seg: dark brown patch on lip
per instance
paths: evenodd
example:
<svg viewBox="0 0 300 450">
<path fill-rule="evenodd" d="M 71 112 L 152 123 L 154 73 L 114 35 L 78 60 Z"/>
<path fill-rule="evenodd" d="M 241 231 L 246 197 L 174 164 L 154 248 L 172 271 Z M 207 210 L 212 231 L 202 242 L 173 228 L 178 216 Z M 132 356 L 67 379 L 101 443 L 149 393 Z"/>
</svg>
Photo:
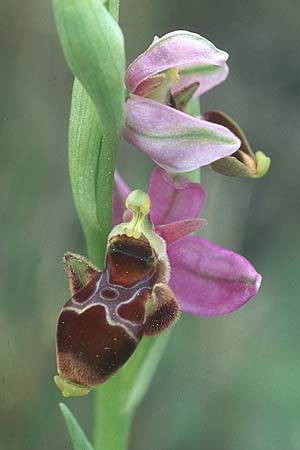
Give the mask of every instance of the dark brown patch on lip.
<svg viewBox="0 0 300 450">
<path fill-rule="evenodd" d="M 118 309 L 118 315 L 124 319 L 132 322 L 142 324 L 145 318 L 145 304 L 149 299 L 151 295 L 151 289 L 145 289 L 136 299 L 128 303 L 122 303 Z"/>
<path fill-rule="evenodd" d="M 135 349 L 138 342 L 131 337 L 122 326 L 116 326 L 109 324 L 107 320 L 105 307 L 101 305 L 95 305 L 80 314 L 70 310 L 63 310 L 58 320 L 57 343 L 58 367 L 60 375 L 80 385 L 95 386 L 103 382 L 125 363 Z"/>
<path fill-rule="evenodd" d="M 113 283 L 128 287 L 132 286 L 140 281 L 151 278 L 155 270 L 156 263 L 156 259 L 149 243 L 141 239 L 137 239 L 124 235 L 114 238 L 110 244 L 107 253 L 107 264 L 110 269 L 110 278 Z"/>
</svg>

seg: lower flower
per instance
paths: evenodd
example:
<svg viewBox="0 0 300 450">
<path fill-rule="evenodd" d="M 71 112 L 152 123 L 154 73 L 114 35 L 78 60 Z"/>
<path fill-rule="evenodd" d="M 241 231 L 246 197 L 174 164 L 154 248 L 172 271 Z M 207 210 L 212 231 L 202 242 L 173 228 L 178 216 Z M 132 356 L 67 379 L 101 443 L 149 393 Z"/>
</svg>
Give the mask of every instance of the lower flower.
<svg viewBox="0 0 300 450">
<path fill-rule="evenodd" d="M 102 272 L 84 257 L 71 253 L 65 254 L 64 261 L 69 278 L 72 296 L 63 307 L 58 320 L 57 331 L 57 362 L 58 374 L 54 379 L 64 396 L 82 396 L 111 377 L 132 355 L 143 336 L 157 335 L 169 327 L 179 316 L 180 310 L 193 314 L 208 316 L 227 314 L 239 308 L 257 293 L 262 278 L 245 258 L 191 233 L 206 225 L 206 220 L 198 218 L 205 199 L 205 192 L 202 186 L 182 177 L 174 182 L 163 169 L 157 168 L 152 175 L 148 195 L 141 191 L 130 191 L 118 174 L 116 178 L 113 203 L 114 218 L 116 223 L 108 238 L 105 268 Z"/>
<path fill-rule="evenodd" d="M 149 219 L 150 203 L 149 196 L 141 191 L 133 191 L 127 196 L 126 205 L 132 212 L 131 221 L 121 223 L 115 226 L 108 237 L 106 256 L 106 266 L 102 272 L 84 257 L 68 252 L 64 258 L 65 267 L 69 276 L 70 286 L 72 296 L 62 309 L 57 323 L 57 362 L 58 374 L 54 379 L 64 396 L 82 396 L 111 377 L 129 359 L 144 335 L 151 336 L 159 334 L 171 325 L 179 317 L 179 305 L 168 284 L 170 277 L 170 270 L 165 241 L 154 231 Z"/>
</svg>

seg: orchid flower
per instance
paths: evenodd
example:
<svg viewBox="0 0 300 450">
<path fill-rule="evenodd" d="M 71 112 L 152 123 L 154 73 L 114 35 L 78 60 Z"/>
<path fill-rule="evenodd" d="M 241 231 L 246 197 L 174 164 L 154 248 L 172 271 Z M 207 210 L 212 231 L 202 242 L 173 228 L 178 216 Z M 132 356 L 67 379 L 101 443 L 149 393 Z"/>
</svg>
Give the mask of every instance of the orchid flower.
<svg viewBox="0 0 300 450">
<path fill-rule="evenodd" d="M 156 168 L 152 174 L 149 190 L 149 194 L 151 201 L 151 218 L 156 232 L 165 240 L 171 269 L 170 287 L 180 303 L 182 311 L 195 315 L 208 316 L 214 316 L 223 315 L 235 311 L 257 294 L 261 283 L 261 277 L 249 261 L 242 256 L 209 241 L 200 236 L 190 234 L 206 225 L 206 220 L 198 218 L 205 201 L 205 191 L 201 185 L 190 182 L 187 178 L 181 177 L 175 181 L 161 168 Z M 124 206 L 126 198 L 130 190 L 118 174 L 116 174 L 113 202 L 114 219 L 116 223 L 130 218 Z"/>
<path fill-rule="evenodd" d="M 212 123 L 202 118 L 194 117 L 184 112 L 188 103 L 192 98 L 196 98 L 221 82 L 227 77 L 228 69 L 226 62 L 229 54 L 216 48 L 211 42 L 196 34 L 185 31 L 176 31 L 155 39 L 148 49 L 137 58 L 128 68 L 126 74 L 126 84 L 129 94 L 126 104 L 126 127 L 124 133 L 126 140 L 148 155 L 160 166 L 171 172 L 180 172 L 191 171 L 205 165 L 232 154 L 240 148 L 240 141 L 238 137 L 223 125 Z"/>
</svg>

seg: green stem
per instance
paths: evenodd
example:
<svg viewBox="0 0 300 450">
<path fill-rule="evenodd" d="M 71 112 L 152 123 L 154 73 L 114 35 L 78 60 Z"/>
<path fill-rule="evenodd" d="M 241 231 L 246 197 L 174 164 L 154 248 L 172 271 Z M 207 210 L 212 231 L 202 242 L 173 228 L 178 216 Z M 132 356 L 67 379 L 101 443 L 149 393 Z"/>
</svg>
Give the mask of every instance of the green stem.
<svg viewBox="0 0 300 450">
<path fill-rule="evenodd" d="M 185 112 L 193 116 L 200 116 L 201 114 L 201 107 L 200 102 L 198 98 L 195 98 L 190 101 L 187 106 L 185 110 Z M 192 182 L 199 183 L 201 182 L 201 174 L 200 169 L 197 169 L 191 172 L 187 172 L 182 174 L 183 175 L 190 179 Z"/>
<path fill-rule="evenodd" d="M 128 445 L 129 436 L 131 424 L 132 414 L 123 413 L 122 410 L 123 397 L 122 392 L 124 388 L 122 375 L 121 377 L 119 372 L 103 386 L 98 388 L 96 392 L 96 411 L 94 429 L 94 446 L 95 450 L 126 450 Z"/>
<path fill-rule="evenodd" d="M 99 249 L 101 249 L 103 239 L 99 232 L 99 228 L 88 228 L 85 230 L 86 246 L 87 244 L 88 255 L 89 259 L 100 268 L 102 264 L 102 253 L 104 252 L 99 252 Z"/>
<path fill-rule="evenodd" d="M 132 418 L 132 413 L 122 411 L 124 385 L 123 380 L 122 373 L 120 372 L 96 390 L 95 401 L 94 445 L 95 450 L 126 450 L 128 446 L 129 435 Z M 113 182 L 113 176 L 115 164 L 115 151 L 111 150 L 116 147 L 116 143 L 111 142 L 109 136 L 104 135 L 102 144 L 98 170 L 98 177 L 97 188 L 98 198 L 101 198 L 101 210 L 97 208 L 97 216 L 103 228 L 101 231 L 102 238 L 100 243 L 101 253 L 101 260 L 104 261 L 107 234 L 105 231 L 107 227 L 111 227 L 112 218 L 111 205 Z M 118 20 L 119 12 L 119 0 L 108 0 L 107 4 L 107 8 L 116 20 Z M 102 241 L 105 235 L 105 242 Z"/>
<path fill-rule="evenodd" d="M 196 170 L 189 172 L 182 173 L 181 175 L 186 177 L 190 179 L 189 180 L 195 183 L 199 183 L 201 182 L 201 178 L 200 169 L 196 169 Z"/>
</svg>

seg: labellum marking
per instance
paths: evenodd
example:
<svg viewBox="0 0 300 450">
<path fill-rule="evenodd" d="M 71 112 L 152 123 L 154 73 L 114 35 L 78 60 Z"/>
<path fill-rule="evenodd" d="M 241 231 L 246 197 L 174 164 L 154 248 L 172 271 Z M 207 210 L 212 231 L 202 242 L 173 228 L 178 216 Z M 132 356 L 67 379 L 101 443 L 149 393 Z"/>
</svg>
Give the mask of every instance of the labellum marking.
<svg viewBox="0 0 300 450">
<path fill-rule="evenodd" d="M 61 313 L 58 324 L 57 343 L 59 372 L 64 377 L 78 384 L 93 387 L 104 381 L 123 365 L 135 349 L 143 334 L 143 324 L 145 320 L 146 303 L 150 300 L 152 290 L 157 278 L 156 269 L 156 258 L 147 242 L 126 236 L 119 236 L 112 240 L 107 252 L 107 265 L 103 273 L 99 273 L 67 302 Z M 114 294 L 114 298 L 106 300 L 100 294 L 105 291 Z M 133 305 L 132 312 L 129 305 Z"/>
</svg>

